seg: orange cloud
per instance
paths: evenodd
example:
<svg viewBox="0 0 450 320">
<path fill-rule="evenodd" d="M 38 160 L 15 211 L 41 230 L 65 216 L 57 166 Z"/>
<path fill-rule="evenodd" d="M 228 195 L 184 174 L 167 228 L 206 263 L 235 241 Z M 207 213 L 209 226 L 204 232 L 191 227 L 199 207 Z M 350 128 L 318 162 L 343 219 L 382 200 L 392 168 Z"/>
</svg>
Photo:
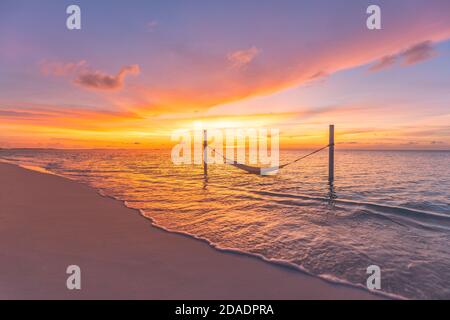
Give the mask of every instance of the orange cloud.
<svg viewBox="0 0 450 320">
<path fill-rule="evenodd" d="M 31 124 L 35 126 L 50 126 L 62 128 L 97 130 L 101 130 L 111 125 L 129 121 L 137 121 L 142 120 L 142 117 L 135 113 L 124 111 L 94 110 L 86 109 L 81 107 L 77 108 L 71 107 L 70 109 L 53 106 L 31 104 L 27 104 L 29 107 L 0 107 L 0 119 L 3 124 Z"/>
</svg>

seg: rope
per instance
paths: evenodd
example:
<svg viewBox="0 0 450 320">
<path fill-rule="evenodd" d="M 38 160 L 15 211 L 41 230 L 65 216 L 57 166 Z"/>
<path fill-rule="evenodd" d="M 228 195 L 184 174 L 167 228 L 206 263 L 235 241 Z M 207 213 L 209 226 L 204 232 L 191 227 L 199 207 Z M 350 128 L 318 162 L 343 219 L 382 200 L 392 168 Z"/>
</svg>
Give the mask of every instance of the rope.
<svg viewBox="0 0 450 320">
<path fill-rule="evenodd" d="M 231 160 L 227 158 L 222 154 L 219 152 L 214 149 L 216 148 L 212 148 L 208 145 L 207 147 L 209 148 L 223 158 L 226 162 L 231 163 L 236 163 L 236 161 L 232 160 Z"/>
<path fill-rule="evenodd" d="M 329 145 L 323 147 L 312 152 L 297 159 L 291 162 L 285 164 L 279 167 L 281 168 L 286 167 L 288 165 L 295 163 L 304 159 L 308 157 L 325 149 L 331 146 L 333 146 L 329 144 Z"/>
<path fill-rule="evenodd" d="M 220 156 L 228 163 L 235 166 L 239 166 L 239 168 L 248 172 L 253 173 L 257 169 L 261 171 L 262 170 L 270 171 L 276 168 L 263 168 L 247 166 L 248 165 L 238 163 L 237 161 L 231 160 L 227 158 L 222 154 L 209 146 L 206 146 L 209 148 L 219 155 Z M 334 145 L 335 144 L 330 144 L 326 146 L 325 146 L 314 151 L 295 160 L 279 166 L 275 169 L 280 169 L 297 162 L 302 160 L 323 150 L 329 147 Z"/>
</svg>

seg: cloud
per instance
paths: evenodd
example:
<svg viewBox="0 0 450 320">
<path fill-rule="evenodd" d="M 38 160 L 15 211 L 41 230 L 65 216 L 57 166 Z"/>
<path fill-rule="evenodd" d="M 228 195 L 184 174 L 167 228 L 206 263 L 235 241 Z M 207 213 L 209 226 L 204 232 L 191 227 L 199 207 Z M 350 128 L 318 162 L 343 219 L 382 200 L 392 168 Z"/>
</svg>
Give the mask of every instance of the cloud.
<svg viewBox="0 0 450 320">
<path fill-rule="evenodd" d="M 313 80 L 322 79 L 329 76 L 330 75 L 326 72 L 324 71 L 320 71 L 315 73 L 309 78 L 309 80 Z"/>
<path fill-rule="evenodd" d="M 420 62 L 431 58 L 436 55 L 431 41 L 424 41 L 413 46 L 403 52 L 402 57 L 404 59 L 403 64 L 405 66 L 415 64 Z"/>
<path fill-rule="evenodd" d="M 117 123 L 131 121 L 139 121 L 143 119 L 139 114 L 130 111 L 120 110 L 113 110 L 99 109 L 91 110 L 90 107 L 76 106 L 61 106 L 27 103 L 20 103 L 18 104 L 12 104 L 8 106 L 0 106 L 0 119 L 3 124 L 13 123 L 14 124 L 23 124 L 27 125 L 31 123 L 35 126 L 47 126 L 58 127 L 68 129 L 99 129 L 105 127 L 107 128 L 112 123 Z"/>
<path fill-rule="evenodd" d="M 159 23 L 157 22 L 159 21 L 153 20 L 151 21 L 150 21 L 146 24 L 146 28 L 147 32 L 154 32 L 156 29 Z"/>
<path fill-rule="evenodd" d="M 413 45 L 405 50 L 393 55 L 389 55 L 385 56 L 369 68 L 370 71 L 379 71 L 391 67 L 395 65 L 397 61 L 402 61 L 401 64 L 403 66 L 407 66 L 415 64 L 426 60 L 431 58 L 435 56 L 436 54 L 431 41 L 427 40 Z"/>
<path fill-rule="evenodd" d="M 397 60 L 397 57 L 394 55 L 389 55 L 391 56 L 386 56 L 382 58 L 369 69 L 371 71 L 378 71 L 389 68 L 395 64 Z"/>
<path fill-rule="evenodd" d="M 74 81 L 75 83 L 87 88 L 105 90 L 115 90 L 123 87 L 125 77 L 129 74 L 136 75 L 140 73 L 140 69 L 138 65 L 134 64 L 136 65 L 131 65 L 122 67 L 120 71 L 114 76 L 109 75 L 104 73 L 100 71 L 95 71 L 85 70 L 78 75 Z"/>
<path fill-rule="evenodd" d="M 80 70 L 86 66 L 86 60 L 82 60 L 78 62 L 72 62 L 66 63 L 55 61 L 44 61 L 40 63 L 40 70 L 42 74 L 47 76 L 51 75 L 56 76 L 67 76 L 76 72 Z"/>
<path fill-rule="evenodd" d="M 56 61 L 44 61 L 40 63 L 40 70 L 42 74 L 46 76 L 69 77 L 73 78 L 73 83 L 89 89 L 106 90 L 116 90 L 122 88 L 124 84 L 125 77 L 130 74 L 132 75 L 136 75 L 140 73 L 140 67 L 136 64 L 123 66 L 116 75 L 110 75 L 98 70 L 91 69 L 85 60 L 80 60 L 82 61 L 65 63 Z"/>
<path fill-rule="evenodd" d="M 387 67 L 398 54 L 406 52 L 406 56 L 411 57 L 416 50 L 409 50 L 420 44 L 428 41 L 436 43 L 450 38 L 450 21 L 444 18 L 450 4 L 431 6 L 437 17 L 420 19 L 419 9 L 413 11 L 418 14 L 404 19 L 396 19 L 388 30 L 383 31 L 383 36 L 376 36 L 363 28 L 353 19 L 344 19 L 340 12 L 321 15 L 305 24 L 304 30 L 276 29 L 270 24 L 262 24 L 238 34 L 218 23 L 209 26 L 210 30 L 204 33 L 193 33 L 188 37 L 175 38 L 160 43 L 153 59 L 148 59 L 148 49 L 132 54 L 147 70 L 152 70 L 151 74 L 142 75 L 127 91 L 114 97 L 114 105 L 144 112 L 150 116 L 163 113 L 202 112 L 220 105 L 235 103 L 251 98 L 268 96 L 286 89 L 307 84 L 324 78 L 324 74 L 332 75 L 337 72 L 370 64 L 371 65 L 381 57 L 391 57 L 375 68 Z M 92 89 L 96 89 L 102 81 L 98 81 L 86 76 L 79 80 L 78 73 L 75 79 Z M 321 28 L 323 21 L 344 22 L 344 28 Z M 115 76 L 109 71 L 103 70 L 99 74 Z M 243 27 L 249 24 L 246 20 L 235 26 Z M 102 53 L 106 60 L 111 59 L 106 51 Z M 236 43 L 249 43 L 249 46 L 236 46 Z M 402 18 L 401 7 L 398 12 Z M 404 58 L 395 61 L 401 63 Z"/>
<path fill-rule="evenodd" d="M 324 75 L 331 75 L 336 72 L 372 63 L 381 57 L 386 57 L 381 65 L 375 66 L 373 72 L 394 65 L 393 60 L 398 63 L 405 59 L 410 63 L 413 52 L 417 52 L 417 47 L 424 51 L 422 43 L 429 41 L 436 43 L 450 37 L 450 22 L 448 31 L 437 35 L 421 30 L 407 30 L 400 35 L 397 31 L 387 39 L 370 40 L 365 37 L 349 36 L 332 44 L 319 41 L 312 46 L 305 48 L 294 42 L 288 50 L 276 50 L 269 46 L 263 48 L 253 47 L 228 53 L 225 60 L 219 53 L 208 54 L 192 46 L 177 47 L 171 51 L 170 64 L 163 64 L 154 68 L 152 78 L 133 87 L 132 92 L 119 103 L 123 106 L 131 106 L 136 109 L 143 109 L 154 114 L 165 112 L 182 112 L 203 111 L 219 105 L 227 104 L 253 97 L 269 95 L 294 86 L 306 85 L 327 79 Z"/>
<path fill-rule="evenodd" d="M 262 51 L 254 46 L 248 49 L 240 50 L 227 54 L 227 58 L 233 68 L 235 68 L 239 69 L 244 67 L 251 63 L 260 53 Z"/>
</svg>

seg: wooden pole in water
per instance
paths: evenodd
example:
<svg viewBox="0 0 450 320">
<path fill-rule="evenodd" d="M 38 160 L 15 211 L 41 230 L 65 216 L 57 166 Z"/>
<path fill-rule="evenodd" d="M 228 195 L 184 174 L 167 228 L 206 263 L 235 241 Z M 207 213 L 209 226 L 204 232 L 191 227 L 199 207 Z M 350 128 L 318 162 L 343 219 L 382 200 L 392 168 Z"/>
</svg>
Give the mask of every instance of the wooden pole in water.
<svg viewBox="0 0 450 320">
<path fill-rule="evenodd" d="M 207 145 L 208 147 L 207 140 L 207 130 L 204 130 L 203 133 L 203 162 L 204 174 L 206 177 L 207 173 L 207 164 L 208 160 L 207 153 Z"/>
<path fill-rule="evenodd" d="M 334 179 L 334 125 L 330 125 L 329 128 L 329 182 L 330 184 L 333 183 Z"/>
</svg>

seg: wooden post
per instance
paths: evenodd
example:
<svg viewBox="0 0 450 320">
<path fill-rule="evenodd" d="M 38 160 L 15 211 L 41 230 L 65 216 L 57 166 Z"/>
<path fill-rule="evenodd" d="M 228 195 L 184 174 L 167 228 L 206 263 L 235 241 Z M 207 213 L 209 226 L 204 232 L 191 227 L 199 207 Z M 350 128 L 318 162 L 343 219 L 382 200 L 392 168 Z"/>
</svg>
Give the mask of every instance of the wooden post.
<svg viewBox="0 0 450 320">
<path fill-rule="evenodd" d="M 208 147 L 207 138 L 207 130 L 204 130 L 203 133 L 203 160 L 204 174 L 206 177 L 207 173 L 207 164 L 208 160 L 207 153 L 207 145 Z"/>
<path fill-rule="evenodd" d="M 329 182 L 330 184 L 333 183 L 334 179 L 334 125 L 330 125 L 329 128 Z"/>
</svg>

